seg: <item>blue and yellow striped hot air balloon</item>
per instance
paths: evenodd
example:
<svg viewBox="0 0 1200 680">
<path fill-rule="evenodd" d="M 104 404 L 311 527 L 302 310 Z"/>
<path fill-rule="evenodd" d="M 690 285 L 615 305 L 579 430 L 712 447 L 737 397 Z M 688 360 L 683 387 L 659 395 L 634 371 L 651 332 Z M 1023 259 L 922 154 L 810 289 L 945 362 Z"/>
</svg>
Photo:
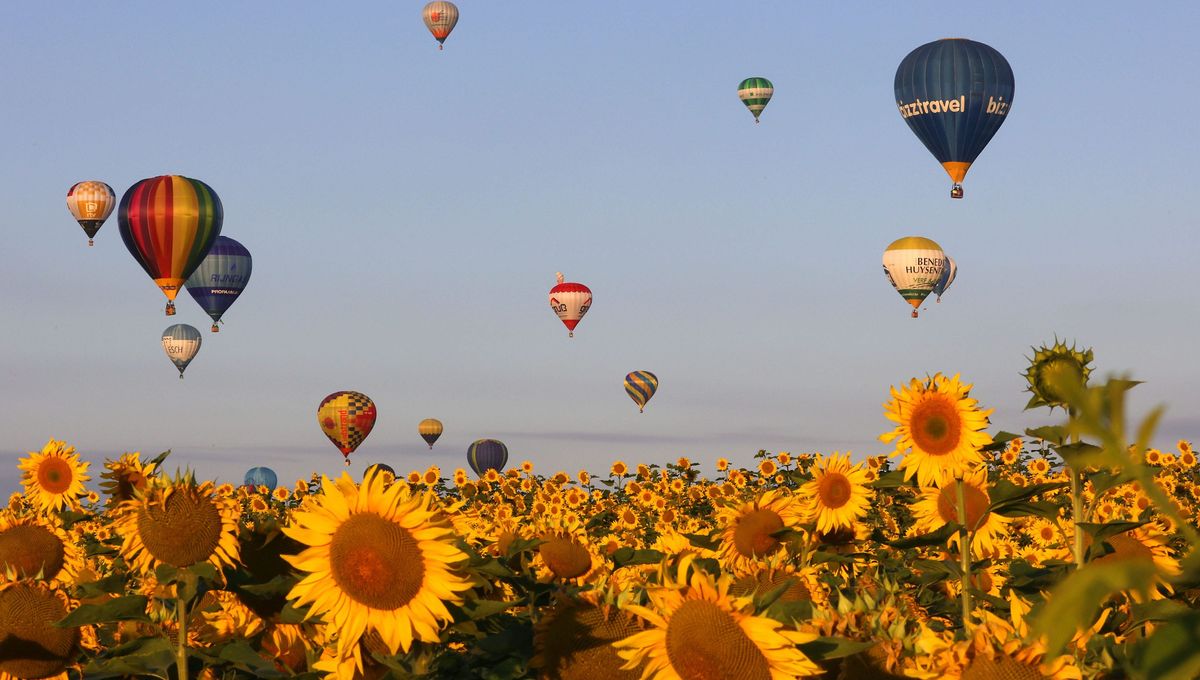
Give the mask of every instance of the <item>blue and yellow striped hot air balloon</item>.
<svg viewBox="0 0 1200 680">
<path fill-rule="evenodd" d="M 627 374 L 624 384 L 626 392 L 639 407 L 639 412 L 644 412 L 644 407 L 657 391 L 659 382 L 655 374 L 648 371 L 635 371 Z"/>
<path fill-rule="evenodd" d="M 969 168 L 1005 121 L 1013 100 L 1015 85 L 1013 71 L 1004 56 L 988 45 L 967 39 L 942 39 L 917 47 L 903 59 L 896 72 L 894 83 L 896 103 L 904 121 L 943 167 L 954 183 L 951 192 L 952 198 L 963 198 L 962 183 Z"/>
<path fill-rule="evenodd" d="M 474 442 L 469 446 L 467 454 L 468 464 L 475 473 L 482 477 L 488 469 L 494 469 L 498 472 L 502 472 L 508 460 L 508 450 L 504 443 L 494 439 L 481 439 Z"/>
</svg>

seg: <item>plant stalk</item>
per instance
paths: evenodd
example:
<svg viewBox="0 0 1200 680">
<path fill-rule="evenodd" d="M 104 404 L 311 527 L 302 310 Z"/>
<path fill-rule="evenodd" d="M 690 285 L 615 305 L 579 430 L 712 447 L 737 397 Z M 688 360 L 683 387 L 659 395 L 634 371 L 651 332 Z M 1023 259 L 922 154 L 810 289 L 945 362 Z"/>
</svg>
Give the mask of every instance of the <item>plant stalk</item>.
<svg viewBox="0 0 1200 680">
<path fill-rule="evenodd" d="M 188 667 L 186 641 L 187 641 L 187 626 L 186 622 L 187 618 L 186 603 L 183 598 L 177 598 L 178 634 L 176 656 L 177 674 L 178 680 L 188 680 Z"/>
<path fill-rule="evenodd" d="M 971 627 L 972 599 L 970 593 L 971 578 L 970 535 L 966 510 L 965 491 L 963 478 L 958 478 L 956 482 L 957 510 L 957 517 L 959 521 L 959 545 L 962 572 L 961 591 L 962 617 L 964 631 L 969 632 Z"/>
<path fill-rule="evenodd" d="M 1073 550 L 1076 567 L 1083 568 L 1085 561 L 1085 555 L 1083 531 L 1078 525 L 1085 520 L 1083 513 L 1082 486 L 1082 470 L 1077 470 L 1072 466 L 1066 465 L 1070 477 L 1072 508 L 1072 517 L 1074 524 L 1074 533 Z M 1080 440 L 1079 434 L 1074 433 L 1069 436 L 1071 444 L 1078 444 Z M 1069 420 L 1073 420 L 1075 416 L 1074 409 L 1068 409 Z"/>
</svg>

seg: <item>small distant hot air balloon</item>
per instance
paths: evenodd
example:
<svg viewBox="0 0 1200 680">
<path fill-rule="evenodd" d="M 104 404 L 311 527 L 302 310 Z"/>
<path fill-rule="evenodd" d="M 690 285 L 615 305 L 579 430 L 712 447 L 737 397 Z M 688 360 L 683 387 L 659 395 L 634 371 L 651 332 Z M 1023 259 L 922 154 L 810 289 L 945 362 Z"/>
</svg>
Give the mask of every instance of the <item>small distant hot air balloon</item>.
<svg viewBox="0 0 1200 680">
<path fill-rule="evenodd" d="M 218 323 L 223 315 L 238 298 L 248 283 L 252 269 L 252 259 L 248 250 L 234 239 L 221 235 L 216 238 L 210 250 L 186 282 L 187 291 L 213 320 L 211 332 L 219 332 Z"/>
<path fill-rule="evenodd" d="M 429 418 L 421 421 L 418 425 L 418 432 L 423 439 L 428 443 L 430 449 L 432 449 L 434 444 L 441 435 L 443 431 L 443 425 L 440 420 Z"/>
<path fill-rule="evenodd" d="M 937 295 L 937 302 L 940 303 L 941 297 L 953 282 L 956 276 L 956 264 L 953 258 L 946 256 L 946 261 L 947 265 L 944 269 L 941 277 L 933 289 L 933 293 Z"/>
<path fill-rule="evenodd" d="M 962 183 L 970 167 L 1007 118 L 1014 97 L 1015 81 L 1011 67 L 1003 55 L 988 45 L 965 39 L 942 39 L 917 47 L 902 60 L 895 75 L 894 90 L 897 106 L 905 122 L 943 167 L 954 183 L 951 192 L 951 198 L 963 198 Z"/>
<path fill-rule="evenodd" d="M 494 469 L 501 473 L 507 463 L 508 453 L 507 447 L 500 441 L 493 439 L 481 439 L 472 443 L 468 448 L 467 457 L 469 465 L 474 472 L 481 477 L 485 474 L 488 469 Z"/>
<path fill-rule="evenodd" d="M 655 374 L 648 371 L 635 371 L 627 374 L 624 383 L 626 392 L 635 402 L 639 407 L 639 412 L 644 412 L 644 407 L 657 391 L 659 382 Z"/>
<path fill-rule="evenodd" d="M 917 308 L 934 289 L 945 268 L 945 255 L 942 249 L 936 242 L 922 237 L 910 236 L 896 240 L 885 250 L 882 260 L 885 273 L 893 286 L 913 308 L 912 317 L 918 318 Z"/>
<path fill-rule="evenodd" d="M 118 215 L 120 232 L 128 250 L 168 298 L 166 315 L 175 315 L 174 299 L 187 278 L 194 272 L 209 251 L 221 229 L 224 210 L 216 193 L 203 181 L 172 175 L 141 180 L 126 191 L 121 200 Z"/>
<path fill-rule="evenodd" d="M 115 193 L 111 186 L 102 181 L 83 181 L 72 186 L 68 191 L 66 199 L 67 207 L 89 238 L 88 245 L 94 246 L 93 238 L 117 205 Z"/>
<path fill-rule="evenodd" d="M 162 346 L 168 357 L 178 369 L 181 380 L 186 368 L 199 351 L 202 340 L 199 331 L 192 326 L 185 324 L 175 324 L 164 330 L 162 336 Z"/>
<path fill-rule="evenodd" d="M 350 466 L 349 455 L 354 452 L 370 433 L 376 421 L 377 413 L 374 402 L 364 394 L 353 391 L 340 391 L 329 395 L 322 400 L 318 408 L 317 417 L 323 432 L 345 457 L 345 465 Z"/>
<path fill-rule="evenodd" d="M 556 285 L 550 290 L 549 295 L 550 306 L 569 331 L 569 337 L 573 337 L 573 332 L 577 325 L 590 308 L 592 304 L 592 292 L 585 284 L 571 282 L 564 282 L 564 275 L 559 271 L 556 275 Z"/>
<path fill-rule="evenodd" d="M 272 490 L 277 487 L 277 475 L 271 468 L 258 466 L 251 468 L 244 475 L 244 486 L 265 486 Z"/>
<path fill-rule="evenodd" d="M 440 0 L 436 0 L 425 5 L 422 11 L 422 19 L 439 44 L 439 50 L 443 49 L 443 43 L 454 28 L 459 18 L 459 9 L 451 2 Z"/>
<path fill-rule="evenodd" d="M 756 124 L 759 123 L 759 117 L 773 95 L 773 85 L 768 79 L 760 77 L 752 77 L 744 80 L 738 85 L 738 97 L 754 116 Z"/>
</svg>

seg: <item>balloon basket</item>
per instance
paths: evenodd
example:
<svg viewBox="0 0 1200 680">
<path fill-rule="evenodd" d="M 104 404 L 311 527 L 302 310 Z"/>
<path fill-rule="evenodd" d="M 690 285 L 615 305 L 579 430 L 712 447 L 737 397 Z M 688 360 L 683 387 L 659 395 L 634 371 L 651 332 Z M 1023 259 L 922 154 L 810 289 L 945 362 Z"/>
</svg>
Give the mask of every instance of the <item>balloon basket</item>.
<svg viewBox="0 0 1200 680">
<path fill-rule="evenodd" d="M 179 379 L 182 380 L 184 379 L 184 376 L 182 372 L 181 372 L 179 376 Z"/>
<path fill-rule="evenodd" d="M 348 458 L 346 460 L 345 458 L 344 464 L 347 468 L 348 467 L 352 464 L 351 463 Z"/>
<path fill-rule="evenodd" d="M 912 312 L 911 317 L 915 319 L 916 318 L 918 318 L 918 311 L 914 309 Z"/>
<path fill-rule="evenodd" d="M 953 184 L 951 191 L 951 198 L 956 199 L 962 199 L 964 195 L 964 191 L 961 184 Z"/>
<path fill-rule="evenodd" d="M 573 331 L 569 331 L 569 338 L 573 338 L 574 336 Z"/>
<path fill-rule="evenodd" d="M 215 333 L 219 333 L 219 328 L 217 324 L 213 323 L 211 327 L 211 332 Z"/>
<path fill-rule="evenodd" d="M 165 316 L 172 316 L 176 315 L 176 309 L 173 302 L 169 302 L 165 309 Z"/>
<path fill-rule="evenodd" d="M 439 44 L 438 47 L 439 51 L 442 51 L 444 48 L 445 47 L 441 44 Z"/>
<path fill-rule="evenodd" d="M 91 247 L 95 246 L 94 245 L 94 240 L 89 238 L 88 242 L 88 246 Z"/>
</svg>

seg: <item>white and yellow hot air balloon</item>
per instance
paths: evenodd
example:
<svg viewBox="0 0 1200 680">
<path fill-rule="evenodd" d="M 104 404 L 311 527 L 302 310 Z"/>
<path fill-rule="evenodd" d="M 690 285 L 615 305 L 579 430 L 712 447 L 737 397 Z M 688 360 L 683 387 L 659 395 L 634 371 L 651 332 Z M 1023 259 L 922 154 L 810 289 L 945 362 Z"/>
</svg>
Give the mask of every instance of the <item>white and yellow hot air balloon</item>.
<svg viewBox="0 0 1200 680">
<path fill-rule="evenodd" d="M 93 240 L 97 232 L 112 212 L 117 203 L 115 193 L 109 184 L 99 181 L 84 181 L 75 184 L 68 191 L 66 199 L 67 206 L 72 215 L 87 234 L 89 247 L 93 245 Z"/>
<path fill-rule="evenodd" d="M 917 309 L 933 290 L 941 278 L 946 265 L 946 255 L 940 246 L 933 240 L 916 236 L 909 236 L 897 240 L 888 246 L 883 255 L 882 260 L 884 271 L 894 288 L 913 308 L 912 317 L 917 318 L 918 314 Z"/>
<path fill-rule="evenodd" d="M 459 16 L 458 8 L 451 2 L 440 0 L 435 0 L 425 5 L 422 11 L 422 20 L 438 42 L 440 51 L 444 42 L 457 23 Z"/>
</svg>

